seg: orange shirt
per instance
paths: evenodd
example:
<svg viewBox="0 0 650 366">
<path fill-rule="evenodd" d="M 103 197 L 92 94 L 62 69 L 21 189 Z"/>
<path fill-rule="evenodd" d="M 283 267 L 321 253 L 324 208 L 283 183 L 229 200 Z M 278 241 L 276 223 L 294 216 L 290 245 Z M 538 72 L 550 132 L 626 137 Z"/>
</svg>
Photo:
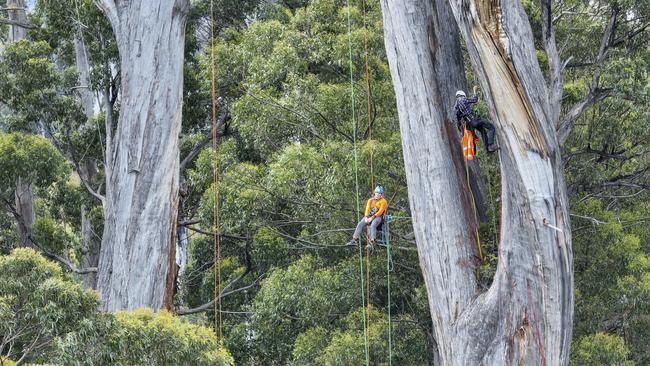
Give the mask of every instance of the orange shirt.
<svg viewBox="0 0 650 366">
<path fill-rule="evenodd" d="M 380 217 L 384 215 L 387 211 L 388 207 L 388 201 L 383 197 L 377 200 L 373 198 L 369 199 L 367 203 L 364 216 L 367 217 L 370 215 L 372 208 L 376 208 L 376 212 L 373 217 Z"/>
</svg>

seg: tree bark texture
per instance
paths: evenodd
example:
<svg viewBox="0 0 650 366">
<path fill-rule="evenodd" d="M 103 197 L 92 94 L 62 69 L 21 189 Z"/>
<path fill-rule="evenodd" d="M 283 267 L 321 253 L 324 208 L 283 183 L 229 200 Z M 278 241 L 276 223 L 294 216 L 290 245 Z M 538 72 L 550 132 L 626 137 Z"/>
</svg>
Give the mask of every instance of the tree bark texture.
<svg viewBox="0 0 650 366">
<path fill-rule="evenodd" d="M 16 24 L 9 24 L 9 30 L 8 39 L 9 43 L 17 41 L 26 38 L 27 34 L 27 29 L 19 24 L 27 24 L 26 12 L 25 8 L 26 8 L 25 0 L 7 0 L 7 8 L 14 9 L 16 10 L 8 10 L 8 19 Z"/>
<path fill-rule="evenodd" d="M 81 211 L 81 268 L 96 268 L 98 267 L 101 244 L 101 238 L 93 228 L 92 218 L 89 215 L 91 209 L 82 203 Z M 81 179 L 87 182 L 94 182 L 98 173 L 96 162 L 92 161 L 85 161 L 80 163 L 78 173 Z M 97 272 L 90 272 L 83 275 L 83 284 L 85 288 L 89 288 L 96 289 L 97 285 Z M 86 110 L 86 113 L 91 112 Z"/>
<path fill-rule="evenodd" d="M 24 225 L 16 225 L 17 232 L 20 246 L 25 247 L 34 247 L 30 238 L 31 233 L 31 229 L 35 219 L 35 198 L 32 184 L 18 177 L 16 184 L 15 195 L 15 206 L 17 214 L 20 216 Z"/>
<path fill-rule="evenodd" d="M 99 266 L 98 287 L 104 309 L 112 311 L 148 307 L 158 310 L 163 306 L 163 300 L 168 292 L 167 285 L 176 244 L 175 229 L 178 199 L 179 163 L 179 136 L 181 125 L 181 113 L 185 24 L 189 5 L 187 0 L 124 1 L 102 0 L 100 6 L 111 22 L 119 48 L 122 89 L 120 115 L 115 136 L 107 136 L 107 141 L 112 140 L 112 146 L 107 148 L 105 224 Z"/>
<path fill-rule="evenodd" d="M 444 109 L 449 106 L 443 96 L 450 68 L 445 41 L 454 19 L 443 11 L 447 1 L 408 0 L 402 1 L 382 0 L 386 48 L 397 98 L 412 216 L 422 271 L 427 288 L 439 359 L 443 365 L 567 365 L 573 317 L 573 274 L 570 230 L 560 152 L 550 111 L 546 85 L 536 59 L 531 29 L 521 4 L 516 0 L 451 0 L 451 9 L 457 21 L 485 95 L 499 137 L 502 179 L 501 237 L 497 272 L 488 291 L 479 293 L 470 263 L 475 242 L 470 234 L 475 223 L 464 198 L 466 187 L 459 169 L 461 154 L 444 123 Z"/>
<path fill-rule="evenodd" d="M 92 118 L 96 113 L 95 102 L 92 91 L 90 87 L 90 68 L 87 53 L 87 49 L 80 31 L 74 38 L 75 60 L 76 68 L 79 74 L 79 80 L 80 84 L 77 92 L 79 95 L 84 112 L 88 118 Z"/>
<path fill-rule="evenodd" d="M 93 231 L 91 219 L 88 217 L 89 211 L 85 205 L 82 205 L 81 210 L 81 255 L 81 268 L 90 268 L 98 266 L 101 240 Z M 86 288 L 90 288 L 95 289 L 97 285 L 97 272 L 91 272 L 83 275 L 83 286 Z"/>
<path fill-rule="evenodd" d="M 90 119 L 96 115 L 95 101 L 90 86 L 90 67 L 88 59 L 87 49 L 80 30 L 74 39 L 75 59 L 76 68 L 79 74 L 79 87 L 77 90 L 84 112 L 90 123 Z M 101 244 L 101 238 L 93 229 L 93 224 L 89 215 L 89 208 L 82 204 L 81 211 L 81 264 L 82 268 L 98 267 Z M 87 182 L 94 182 L 97 176 L 97 165 L 95 161 L 79 161 L 80 164 L 78 173 L 83 180 Z M 83 275 L 83 284 L 85 288 L 91 288 L 96 289 L 97 283 L 97 272 L 92 272 Z"/>
<path fill-rule="evenodd" d="M 22 218 L 24 225 L 17 225 L 16 228 L 20 246 L 27 247 L 33 246 L 31 240 L 29 239 L 31 228 L 35 219 L 35 199 L 32 184 L 20 178 L 16 180 L 15 198 L 15 205 L 17 214 Z M 8 10 L 8 16 L 10 20 L 20 23 L 27 23 L 26 17 L 25 0 L 8 0 L 7 7 L 16 10 Z M 10 43 L 25 39 L 27 35 L 27 29 L 18 25 L 10 25 L 9 28 L 8 42 Z"/>
</svg>

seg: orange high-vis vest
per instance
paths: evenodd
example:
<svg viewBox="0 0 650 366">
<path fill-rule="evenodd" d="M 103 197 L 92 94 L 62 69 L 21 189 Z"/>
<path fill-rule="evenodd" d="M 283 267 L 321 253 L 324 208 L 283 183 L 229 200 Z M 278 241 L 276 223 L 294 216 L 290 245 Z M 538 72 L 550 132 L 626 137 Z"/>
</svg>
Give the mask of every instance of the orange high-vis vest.
<svg viewBox="0 0 650 366">
<path fill-rule="evenodd" d="M 469 160 L 473 160 L 475 156 L 476 151 L 475 150 L 475 145 L 478 139 L 474 138 L 473 133 L 469 130 L 463 127 L 463 134 L 461 142 L 462 142 L 464 159 Z"/>
</svg>

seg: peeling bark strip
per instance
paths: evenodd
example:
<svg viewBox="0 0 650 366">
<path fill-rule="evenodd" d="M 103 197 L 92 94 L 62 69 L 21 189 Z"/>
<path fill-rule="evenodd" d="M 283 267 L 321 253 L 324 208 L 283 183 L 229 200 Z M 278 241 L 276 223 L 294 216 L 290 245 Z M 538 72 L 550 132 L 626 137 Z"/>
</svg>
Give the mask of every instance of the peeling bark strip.
<svg viewBox="0 0 650 366">
<path fill-rule="evenodd" d="M 178 143 L 181 124 L 181 112 L 185 26 L 189 5 L 187 0 L 164 1 L 156 0 L 121 1 L 101 0 L 100 6 L 111 22 L 119 48 L 122 89 L 120 117 L 112 145 L 107 148 L 106 177 L 107 181 L 104 232 L 99 266 L 98 287 L 105 310 L 134 309 L 139 307 L 162 308 L 166 291 L 167 278 L 173 262 L 174 230 L 176 214 L 175 205 L 178 199 L 179 149 Z"/>
<path fill-rule="evenodd" d="M 450 0 L 452 10 L 468 48 L 472 64 L 480 80 L 499 136 L 502 177 L 502 233 L 499 246 L 499 263 L 493 284 L 486 293 L 478 293 L 472 271 L 463 263 L 471 254 L 472 241 L 467 232 L 469 221 L 461 194 L 464 187 L 452 162 L 451 140 L 442 127 L 445 105 L 440 103 L 445 92 L 445 76 L 451 69 L 445 62 L 443 38 L 453 28 L 441 26 L 450 22 L 440 10 L 449 4 L 444 1 L 416 0 L 382 0 L 386 47 L 397 100 L 413 223 L 424 279 L 426 284 L 437 346 L 436 353 L 441 365 L 568 365 L 573 315 L 573 278 L 571 240 L 561 156 L 550 111 L 546 85 L 536 59 L 531 29 L 519 0 Z"/>
</svg>

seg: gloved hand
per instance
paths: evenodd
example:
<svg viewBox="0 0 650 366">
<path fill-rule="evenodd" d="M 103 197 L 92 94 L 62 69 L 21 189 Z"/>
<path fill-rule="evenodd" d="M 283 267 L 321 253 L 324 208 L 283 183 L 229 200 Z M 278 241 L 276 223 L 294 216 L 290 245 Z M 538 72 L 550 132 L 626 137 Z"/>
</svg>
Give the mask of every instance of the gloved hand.
<svg viewBox="0 0 650 366">
<path fill-rule="evenodd" d="M 374 217 L 375 216 L 368 216 L 370 217 L 365 217 L 365 220 L 366 224 L 370 224 L 373 221 Z"/>
</svg>

